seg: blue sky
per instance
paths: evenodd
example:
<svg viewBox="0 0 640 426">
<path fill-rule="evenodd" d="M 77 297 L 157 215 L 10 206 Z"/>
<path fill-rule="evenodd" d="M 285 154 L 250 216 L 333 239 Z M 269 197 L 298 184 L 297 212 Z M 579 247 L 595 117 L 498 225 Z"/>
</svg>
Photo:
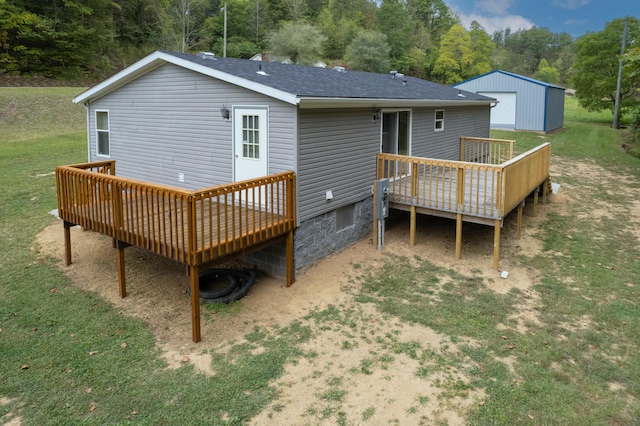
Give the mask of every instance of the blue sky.
<svg viewBox="0 0 640 426">
<path fill-rule="evenodd" d="M 446 4 L 459 16 L 464 27 L 468 28 L 470 23 L 474 20 L 478 21 L 490 36 L 494 31 L 504 29 L 508 27 L 515 31 L 519 29 L 528 29 L 534 26 L 539 27 L 548 27 L 553 33 L 566 32 L 577 38 L 588 32 L 597 32 L 603 30 L 606 23 L 618 18 L 629 16 L 640 18 L 640 0 L 445 0 Z"/>
</svg>

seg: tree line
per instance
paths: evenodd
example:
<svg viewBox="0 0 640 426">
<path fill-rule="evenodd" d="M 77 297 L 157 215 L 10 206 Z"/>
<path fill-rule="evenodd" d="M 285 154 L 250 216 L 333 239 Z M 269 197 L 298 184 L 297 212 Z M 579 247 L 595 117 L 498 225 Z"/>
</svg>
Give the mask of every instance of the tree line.
<svg viewBox="0 0 640 426">
<path fill-rule="evenodd" d="M 623 28 L 623 19 L 614 20 L 599 32 L 586 34 L 576 40 L 569 33 L 554 33 L 545 27 L 514 31 L 507 29 L 490 34 L 476 21 L 468 29 L 463 28 L 458 18 L 442 0 L 47 0 L 0 0 L 0 74 L 39 75 L 60 79 L 97 81 L 127 66 L 156 49 L 187 52 L 211 51 L 220 56 L 247 58 L 266 51 L 270 57 L 310 65 L 322 60 L 329 66 L 339 65 L 352 69 L 380 72 L 391 70 L 445 84 L 453 84 L 499 68 L 554 84 L 575 87 L 579 96 L 589 94 L 582 103 L 585 107 L 596 109 L 608 108 L 614 92 Z M 637 40 L 640 35 L 639 21 L 631 17 L 627 22 L 628 45 L 634 47 L 625 54 L 623 97 L 627 109 L 639 83 Z"/>
</svg>

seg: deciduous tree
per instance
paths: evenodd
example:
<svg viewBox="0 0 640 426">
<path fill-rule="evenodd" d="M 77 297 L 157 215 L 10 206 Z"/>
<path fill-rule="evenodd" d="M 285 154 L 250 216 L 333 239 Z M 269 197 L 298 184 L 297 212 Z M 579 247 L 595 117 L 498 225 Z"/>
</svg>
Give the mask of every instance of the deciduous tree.
<svg viewBox="0 0 640 426">
<path fill-rule="evenodd" d="M 546 59 L 542 59 L 535 75 L 535 78 L 541 81 L 552 84 L 558 84 L 559 80 L 559 73 L 557 69 L 550 66 Z"/>
<path fill-rule="evenodd" d="M 389 61 L 390 47 L 387 41 L 386 35 L 372 30 L 362 30 L 356 36 L 351 43 L 347 46 L 345 59 L 351 69 L 383 73 L 389 71 Z"/>
<path fill-rule="evenodd" d="M 450 85 L 464 80 L 468 75 L 474 60 L 474 56 L 471 42 L 471 38 L 468 32 L 460 25 L 454 25 L 442 39 L 440 49 L 440 54 L 434 64 L 433 75 L 439 83 Z"/>
<path fill-rule="evenodd" d="M 311 65 L 317 61 L 322 57 L 322 45 L 326 38 L 318 29 L 310 24 L 287 22 L 277 31 L 271 34 L 269 41 L 270 50 L 272 55 L 286 57 L 290 58 L 293 63 Z"/>
<path fill-rule="evenodd" d="M 617 19 L 606 24 L 604 30 L 596 33 L 588 33 L 577 40 L 577 54 L 574 66 L 576 73 L 573 79 L 576 95 L 581 106 L 591 111 L 600 111 L 606 109 L 614 110 L 619 61 L 624 27 L 624 19 Z M 623 70 L 621 85 L 621 101 L 620 110 L 621 114 L 629 109 L 634 103 L 633 96 L 636 90 L 640 85 L 640 75 L 630 72 L 628 68 Z M 640 35 L 640 22 L 634 18 L 628 18 L 628 29 L 627 42 L 631 47 L 638 42 Z"/>
</svg>

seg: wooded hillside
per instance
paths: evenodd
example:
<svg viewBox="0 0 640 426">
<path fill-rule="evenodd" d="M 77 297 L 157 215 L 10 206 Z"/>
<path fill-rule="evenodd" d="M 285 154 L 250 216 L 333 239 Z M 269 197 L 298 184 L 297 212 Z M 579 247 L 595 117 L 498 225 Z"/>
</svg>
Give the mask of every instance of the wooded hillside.
<svg viewBox="0 0 640 426">
<path fill-rule="evenodd" d="M 224 50 L 224 5 L 227 10 L 227 56 L 247 58 L 266 50 L 271 54 L 292 57 L 299 62 L 323 60 L 327 64 L 385 72 L 393 68 L 403 73 L 449 84 L 498 68 L 562 84 L 569 80 L 575 55 L 575 42 L 568 33 L 556 34 L 543 27 L 514 32 L 509 29 L 489 35 L 477 22 L 468 30 L 461 27 L 458 19 L 442 0 L 226 0 L 0 0 L 0 74 L 37 75 L 61 79 L 96 81 L 114 73 L 156 49 L 191 52 L 210 51 L 222 57 Z"/>
</svg>

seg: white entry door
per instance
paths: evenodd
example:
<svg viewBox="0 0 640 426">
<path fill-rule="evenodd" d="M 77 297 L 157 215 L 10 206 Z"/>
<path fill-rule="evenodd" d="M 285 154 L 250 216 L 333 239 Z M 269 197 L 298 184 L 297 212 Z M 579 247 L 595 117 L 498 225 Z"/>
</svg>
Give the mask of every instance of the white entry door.
<svg viewBox="0 0 640 426">
<path fill-rule="evenodd" d="M 240 181 L 265 176 L 268 174 L 268 116 L 266 108 L 250 108 L 236 107 L 234 110 L 234 133 L 235 181 Z"/>
</svg>

